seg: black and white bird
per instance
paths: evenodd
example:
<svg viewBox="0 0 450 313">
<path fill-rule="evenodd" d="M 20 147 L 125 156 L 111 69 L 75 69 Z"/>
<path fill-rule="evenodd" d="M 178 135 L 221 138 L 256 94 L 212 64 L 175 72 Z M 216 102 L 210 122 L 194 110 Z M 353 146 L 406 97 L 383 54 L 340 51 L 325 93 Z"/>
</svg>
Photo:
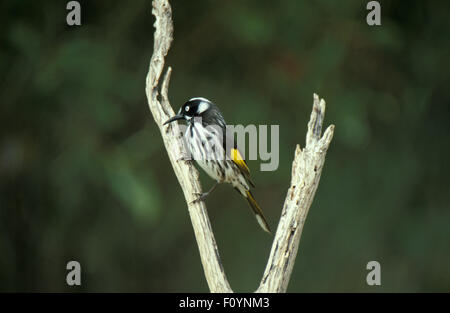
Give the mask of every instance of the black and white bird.
<svg viewBox="0 0 450 313">
<path fill-rule="evenodd" d="M 164 125 L 168 124 L 174 121 L 183 119 L 187 122 L 188 126 L 185 133 L 185 141 L 192 157 L 205 172 L 212 178 L 216 180 L 216 184 L 207 192 L 199 195 L 195 201 L 202 201 L 216 188 L 219 183 L 230 183 L 240 194 L 246 198 L 256 217 L 259 224 L 266 232 L 271 233 L 270 228 L 266 220 L 260 207 L 253 196 L 250 190 L 250 186 L 255 187 L 250 178 L 250 171 L 237 146 L 234 140 L 234 134 L 226 128 L 226 123 L 218 107 L 212 102 L 204 98 L 199 97 L 190 99 L 180 109 L 177 114 L 165 122 Z"/>
</svg>

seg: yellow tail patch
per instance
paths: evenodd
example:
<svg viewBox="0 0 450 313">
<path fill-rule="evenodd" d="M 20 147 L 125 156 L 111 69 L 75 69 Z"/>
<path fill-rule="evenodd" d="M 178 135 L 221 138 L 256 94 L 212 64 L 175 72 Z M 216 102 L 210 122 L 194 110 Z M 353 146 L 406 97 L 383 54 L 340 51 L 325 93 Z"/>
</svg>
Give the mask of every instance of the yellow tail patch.
<svg viewBox="0 0 450 313">
<path fill-rule="evenodd" d="M 271 234 L 271 231 L 262 211 L 252 194 L 248 189 L 246 192 L 248 202 L 252 209 L 258 222 L 262 229 Z"/>
</svg>

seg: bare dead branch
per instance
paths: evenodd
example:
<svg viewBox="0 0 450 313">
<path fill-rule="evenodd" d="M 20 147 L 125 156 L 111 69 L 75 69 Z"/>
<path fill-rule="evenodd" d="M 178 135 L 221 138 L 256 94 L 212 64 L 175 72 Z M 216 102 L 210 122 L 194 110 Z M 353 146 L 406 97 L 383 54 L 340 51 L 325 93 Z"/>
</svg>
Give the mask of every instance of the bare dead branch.
<svg viewBox="0 0 450 313">
<path fill-rule="evenodd" d="M 168 88 L 172 69 L 169 67 L 163 79 L 161 86 L 161 100 L 158 99 L 159 93 L 159 82 L 164 66 L 164 61 L 170 47 L 173 37 L 173 27 L 171 15 L 171 8 L 167 0 L 154 0 L 152 12 L 155 16 L 154 52 L 152 56 L 146 81 L 146 93 L 150 110 L 159 128 L 174 171 L 184 193 L 198 246 L 206 279 L 211 292 L 232 292 L 221 263 L 216 242 L 211 227 L 205 204 L 201 202 L 193 203 L 195 193 L 202 193 L 197 170 L 191 163 L 181 160 L 187 154 L 179 127 L 175 122 L 164 127 L 162 123 L 175 114 L 168 100 Z M 291 184 L 287 194 L 267 265 L 264 274 L 257 292 L 285 292 L 292 272 L 304 223 L 315 194 L 320 178 L 327 150 L 332 139 L 334 131 L 334 125 L 329 126 L 321 138 L 321 133 L 325 110 L 325 101 L 314 94 L 314 101 L 306 138 L 306 145 L 303 150 L 297 145 L 293 162 Z"/>
<path fill-rule="evenodd" d="M 287 194 L 267 265 L 264 274 L 257 292 L 285 292 L 289 282 L 297 253 L 299 242 L 305 221 L 319 182 L 327 150 L 332 139 L 334 131 L 334 125 L 330 125 L 321 139 L 321 132 L 325 111 L 325 101 L 314 94 L 314 101 L 306 138 L 306 147 L 302 150 L 297 144 L 292 167 L 292 173 L 291 184 Z"/>
<path fill-rule="evenodd" d="M 172 69 L 169 67 L 163 80 L 161 88 L 161 101 L 158 100 L 159 93 L 158 88 L 159 82 L 164 66 L 164 59 L 168 52 L 173 36 L 173 28 L 170 5 L 167 0 L 154 0 L 152 13 L 156 16 L 154 40 L 154 48 L 146 81 L 146 93 L 150 110 L 159 128 L 174 171 L 184 193 L 198 246 L 205 275 L 211 292 L 232 292 L 224 272 L 220 259 L 216 242 L 211 227 L 204 202 L 192 203 L 194 199 L 194 194 L 202 192 L 197 171 L 191 163 L 181 160 L 186 154 L 180 130 L 176 122 L 166 126 L 162 125 L 169 117 L 173 116 L 174 112 L 169 102 L 168 95 L 168 87 Z"/>
</svg>

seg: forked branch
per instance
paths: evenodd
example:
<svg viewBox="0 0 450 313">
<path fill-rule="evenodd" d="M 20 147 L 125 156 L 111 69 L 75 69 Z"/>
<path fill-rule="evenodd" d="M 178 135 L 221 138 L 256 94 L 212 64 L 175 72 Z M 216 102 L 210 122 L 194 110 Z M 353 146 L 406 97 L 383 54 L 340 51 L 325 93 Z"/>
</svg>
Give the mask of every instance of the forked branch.
<svg viewBox="0 0 450 313">
<path fill-rule="evenodd" d="M 168 100 L 168 87 L 172 68 L 168 68 L 160 86 L 160 80 L 164 67 L 165 59 L 173 39 L 173 28 L 171 7 L 167 0 L 154 0 L 152 13 L 156 16 L 154 39 L 154 48 L 146 81 L 146 93 L 150 110 L 159 128 L 174 171 L 182 189 L 185 197 L 199 250 L 202 263 L 207 282 L 211 292 L 232 292 L 225 274 L 204 202 L 193 202 L 196 194 L 201 193 L 201 188 L 198 172 L 192 164 L 181 160 L 186 154 L 180 130 L 176 122 L 163 127 L 164 121 L 173 116 L 174 112 Z M 300 238 L 305 220 L 319 182 L 327 150 L 332 138 L 334 130 L 334 125 L 329 126 L 322 137 L 321 132 L 325 110 L 325 101 L 314 94 L 314 102 L 306 138 L 306 146 L 302 151 L 298 145 L 296 150 L 293 163 L 291 184 L 284 205 L 265 272 L 257 292 L 285 292 L 289 281 L 297 252 Z"/>
</svg>

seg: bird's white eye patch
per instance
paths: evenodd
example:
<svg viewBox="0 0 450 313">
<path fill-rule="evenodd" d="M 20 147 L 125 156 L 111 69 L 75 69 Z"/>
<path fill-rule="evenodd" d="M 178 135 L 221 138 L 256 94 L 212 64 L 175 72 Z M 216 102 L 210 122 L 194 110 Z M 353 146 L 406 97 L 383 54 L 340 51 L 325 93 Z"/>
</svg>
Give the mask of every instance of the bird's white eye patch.
<svg viewBox="0 0 450 313">
<path fill-rule="evenodd" d="M 195 98 L 191 98 L 189 101 L 199 100 L 201 101 L 210 102 L 208 99 L 201 97 L 193 97 Z"/>
<path fill-rule="evenodd" d="M 197 111 L 198 114 L 202 114 L 204 112 L 209 109 L 210 106 L 208 102 L 202 101 L 199 105 Z"/>
<path fill-rule="evenodd" d="M 190 106 L 186 106 L 185 109 L 186 113 L 187 112 L 190 110 Z"/>
</svg>

